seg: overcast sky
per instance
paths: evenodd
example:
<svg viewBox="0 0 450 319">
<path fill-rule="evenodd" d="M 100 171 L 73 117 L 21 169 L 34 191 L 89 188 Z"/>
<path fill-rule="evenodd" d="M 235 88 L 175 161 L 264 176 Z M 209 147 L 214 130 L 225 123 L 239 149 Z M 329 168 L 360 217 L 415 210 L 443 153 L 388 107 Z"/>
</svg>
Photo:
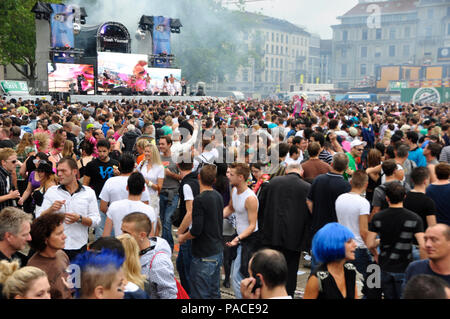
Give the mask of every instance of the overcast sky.
<svg viewBox="0 0 450 319">
<path fill-rule="evenodd" d="M 273 0 L 264 0 L 262 1 L 246 3 L 246 10 L 252 12 L 257 12 L 269 16 L 286 20 L 292 23 L 305 26 L 309 32 L 316 33 L 320 35 L 322 39 L 332 39 L 332 32 L 331 25 L 339 24 L 341 22 L 335 18 L 342 15 L 358 4 L 358 0 Z M 236 5 L 228 5 L 229 8 L 236 9 Z"/>
</svg>

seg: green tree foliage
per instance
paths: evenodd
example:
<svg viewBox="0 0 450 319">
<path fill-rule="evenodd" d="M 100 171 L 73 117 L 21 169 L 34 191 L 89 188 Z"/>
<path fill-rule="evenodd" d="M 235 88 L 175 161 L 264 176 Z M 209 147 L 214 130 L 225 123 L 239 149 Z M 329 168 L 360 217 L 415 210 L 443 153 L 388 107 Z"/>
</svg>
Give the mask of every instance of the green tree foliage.
<svg viewBox="0 0 450 319">
<path fill-rule="evenodd" d="M 36 68 L 35 49 L 36 45 L 35 28 L 35 22 L 34 15 L 31 11 L 37 0 L 0 0 L 0 64 L 6 65 L 10 64 L 21 74 L 30 81 L 33 81 L 37 78 L 35 72 Z M 62 0 L 44 1 L 44 2 L 59 3 Z"/>
</svg>

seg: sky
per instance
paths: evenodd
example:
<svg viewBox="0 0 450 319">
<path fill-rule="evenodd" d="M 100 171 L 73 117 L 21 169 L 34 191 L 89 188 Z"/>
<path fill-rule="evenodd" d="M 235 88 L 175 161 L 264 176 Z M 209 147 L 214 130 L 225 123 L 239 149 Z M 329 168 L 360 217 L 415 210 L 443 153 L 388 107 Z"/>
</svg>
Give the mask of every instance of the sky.
<svg viewBox="0 0 450 319">
<path fill-rule="evenodd" d="M 309 32 L 319 34 L 322 39 L 332 39 L 332 32 L 331 25 L 340 24 L 340 21 L 336 18 L 342 15 L 358 4 L 358 0 L 273 0 L 264 0 L 256 2 L 250 2 L 246 4 L 246 10 L 252 12 L 256 12 L 273 17 L 286 20 L 297 25 L 305 26 Z M 238 8 L 234 5 L 227 5 L 228 8 L 234 9 Z"/>
</svg>

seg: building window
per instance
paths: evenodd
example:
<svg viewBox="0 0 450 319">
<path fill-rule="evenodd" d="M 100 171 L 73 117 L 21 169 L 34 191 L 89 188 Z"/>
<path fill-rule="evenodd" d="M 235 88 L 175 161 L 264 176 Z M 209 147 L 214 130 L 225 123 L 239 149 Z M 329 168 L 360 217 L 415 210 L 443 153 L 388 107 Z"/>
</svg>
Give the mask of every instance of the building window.
<svg viewBox="0 0 450 319">
<path fill-rule="evenodd" d="M 426 36 L 432 36 L 432 26 L 427 26 L 425 30 L 426 30 Z"/>
<path fill-rule="evenodd" d="M 269 46 L 270 45 L 266 44 L 266 52 L 268 55 L 269 51 Z"/>
<path fill-rule="evenodd" d="M 248 82 L 248 76 L 249 74 L 248 69 L 244 69 L 243 72 L 243 82 Z"/>
<path fill-rule="evenodd" d="M 361 47 L 361 58 L 366 58 L 367 56 L 367 47 Z"/>
<path fill-rule="evenodd" d="M 403 56 L 408 57 L 409 57 L 410 53 L 410 49 L 409 45 L 404 45 L 403 48 Z"/>
<path fill-rule="evenodd" d="M 288 41 L 289 37 L 290 36 L 286 35 L 286 44 L 288 44 Z"/>
<path fill-rule="evenodd" d="M 406 80 L 410 80 L 411 76 L 411 70 L 409 69 L 408 68 L 405 72 L 405 78 Z"/>
<path fill-rule="evenodd" d="M 395 45 L 391 45 L 390 47 L 389 45 L 389 57 L 395 57 Z"/>
<path fill-rule="evenodd" d="M 276 41 L 278 44 L 279 40 L 279 35 L 277 32 L 276 37 Z"/>
<path fill-rule="evenodd" d="M 271 48 L 271 54 L 274 54 L 274 45 L 272 45 Z"/>
<path fill-rule="evenodd" d="M 272 43 L 274 40 L 274 32 L 272 32 Z"/>
<path fill-rule="evenodd" d="M 367 30 L 363 30 L 362 33 L 362 40 L 368 40 L 368 31 Z"/>
<path fill-rule="evenodd" d="M 279 63 L 278 58 L 276 58 L 275 63 L 275 67 L 278 68 L 279 67 Z"/>
<path fill-rule="evenodd" d="M 265 82 L 268 82 L 268 71 L 266 71 L 265 74 Z"/>
<path fill-rule="evenodd" d="M 394 29 L 390 29 L 390 33 L 389 36 L 390 40 L 394 40 L 396 35 L 396 30 Z"/>
<path fill-rule="evenodd" d="M 344 59 L 347 55 L 347 51 L 346 48 L 342 48 L 341 51 L 341 55 Z"/>
<path fill-rule="evenodd" d="M 381 40 L 382 38 L 382 29 L 376 29 L 376 38 L 377 40 Z"/>
<path fill-rule="evenodd" d="M 366 75 L 367 69 L 367 68 L 366 64 L 361 64 L 360 67 L 360 74 L 362 75 Z"/>
<path fill-rule="evenodd" d="M 429 19 L 433 19 L 434 14 L 434 10 L 433 8 L 429 8 L 427 11 L 428 20 Z"/>
<path fill-rule="evenodd" d="M 285 54 L 288 55 L 288 47 L 286 47 L 285 50 Z"/>
<path fill-rule="evenodd" d="M 449 17 L 450 15 L 450 7 L 447 7 L 447 17 Z"/>
<path fill-rule="evenodd" d="M 375 50 L 375 58 L 377 58 L 381 57 L 381 49 L 380 47 L 376 47 Z"/>
<path fill-rule="evenodd" d="M 447 29 L 447 35 L 450 35 L 450 24 L 449 22 Z"/>
<path fill-rule="evenodd" d="M 281 34 L 281 43 L 284 43 L 284 36 L 285 35 Z"/>
<path fill-rule="evenodd" d="M 346 77 L 347 75 L 347 64 L 342 64 L 341 67 L 341 77 Z"/>
<path fill-rule="evenodd" d="M 408 38 L 410 37 L 410 27 L 405 27 L 405 36 L 403 37 Z"/>
<path fill-rule="evenodd" d="M 271 68 L 275 67 L 274 66 L 274 58 L 271 58 Z"/>
<path fill-rule="evenodd" d="M 269 65 L 269 58 L 266 58 L 266 66 L 268 69 Z"/>
<path fill-rule="evenodd" d="M 343 31 L 342 35 L 342 39 L 343 41 L 347 41 L 348 39 L 348 31 Z"/>
<path fill-rule="evenodd" d="M 280 68 L 283 69 L 283 59 L 281 59 L 280 62 Z"/>
<path fill-rule="evenodd" d="M 280 47 L 276 46 L 276 53 L 278 56 L 279 52 L 279 48 Z"/>
</svg>

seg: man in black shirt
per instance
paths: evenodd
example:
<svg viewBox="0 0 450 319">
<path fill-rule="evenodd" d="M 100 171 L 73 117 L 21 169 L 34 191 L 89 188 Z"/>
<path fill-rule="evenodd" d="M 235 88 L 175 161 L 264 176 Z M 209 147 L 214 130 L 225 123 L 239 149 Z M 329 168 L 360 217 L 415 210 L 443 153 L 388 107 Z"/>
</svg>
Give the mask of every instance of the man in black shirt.
<svg viewBox="0 0 450 319">
<path fill-rule="evenodd" d="M 29 241 L 31 241 L 30 228 L 31 230 L 31 215 L 28 214 L 17 208 L 11 207 L 7 207 L 0 211 L 0 260 L 12 261 L 14 259 L 18 259 L 22 267 L 26 265 L 27 261 L 27 257 L 21 253 L 19 251 L 24 249 Z"/>
<path fill-rule="evenodd" d="M 287 166 L 286 170 L 287 176 L 274 177 L 268 184 L 260 198 L 260 209 L 257 216 L 263 218 L 258 220 L 258 226 L 262 235 L 262 244 L 267 247 L 277 250 L 283 254 L 287 263 L 288 273 L 287 284 L 286 288 L 289 295 L 294 296 L 297 280 L 297 275 L 301 252 L 305 249 L 306 238 L 309 233 L 310 221 L 311 216 L 306 203 L 307 197 L 311 186 L 301 178 L 303 171 L 300 165 L 294 163 Z"/>
<path fill-rule="evenodd" d="M 83 181 L 83 185 L 91 187 L 95 192 L 98 200 L 102 189 L 107 179 L 113 177 L 115 173 L 114 170 L 118 168 L 119 162 L 110 158 L 109 155 L 110 143 L 107 139 L 103 139 L 98 141 L 97 145 L 98 153 L 98 158 L 93 160 L 86 165 L 86 172 Z M 101 218 L 101 222 L 99 226 L 95 229 L 95 238 L 97 239 L 102 236 L 103 231 L 106 219 L 106 215 L 100 211 Z"/>
<path fill-rule="evenodd" d="M 390 207 L 377 213 L 373 218 L 369 224 L 369 233 L 367 239 L 367 245 L 369 249 L 374 249 L 380 246 L 380 254 L 378 259 L 378 263 L 381 269 L 381 288 L 385 299 L 400 299 L 401 295 L 402 285 L 405 278 L 405 271 L 407 267 L 412 260 L 412 247 L 414 236 L 419 244 L 421 258 L 425 258 L 424 243 L 424 233 L 422 219 L 415 213 L 402 207 L 406 192 L 400 182 L 391 182 L 386 187 L 386 195 L 389 206 Z M 376 238 L 377 234 L 380 236 L 379 243 Z"/>
<path fill-rule="evenodd" d="M 408 209 L 414 212 L 421 217 L 425 230 L 430 226 L 436 225 L 436 207 L 434 201 L 429 197 L 425 195 L 426 189 L 430 182 L 430 173 L 428 167 L 417 167 L 412 170 L 411 177 L 414 184 L 414 189 L 407 193 L 406 197 L 403 203 L 404 208 Z M 416 246 L 418 242 L 415 242 L 413 248 L 413 260 L 419 260 L 419 254 L 418 250 Z"/>
<path fill-rule="evenodd" d="M 312 215 L 311 238 L 315 235 L 315 233 L 325 225 L 332 222 L 337 222 L 337 218 L 336 214 L 335 205 L 336 200 L 341 194 L 350 192 L 351 186 L 349 182 L 344 179 L 343 174 L 347 169 L 349 160 L 346 154 L 342 153 L 338 153 L 334 155 L 332 163 L 332 170 L 328 173 L 317 176 L 314 180 L 307 197 L 307 204 Z M 314 256 L 312 256 L 311 267 L 314 268 L 317 264 Z"/>
<path fill-rule="evenodd" d="M 10 140 L 9 135 L 10 137 L 10 132 L 8 128 L 3 127 L 3 128 L 0 129 L 0 148 L 14 148 L 15 146 L 15 144 Z"/>
<path fill-rule="evenodd" d="M 216 165 L 206 164 L 200 171 L 199 177 L 200 187 L 200 194 L 195 198 L 193 203 L 192 224 L 190 231 L 178 237 L 180 245 L 187 240 L 192 239 L 192 261 L 190 271 L 191 287 L 191 293 L 190 297 L 193 299 L 220 299 L 220 273 L 223 257 L 223 200 L 221 195 L 213 189 L 212 185 L 214 184 L 217 172 Z"/>
</svg>

